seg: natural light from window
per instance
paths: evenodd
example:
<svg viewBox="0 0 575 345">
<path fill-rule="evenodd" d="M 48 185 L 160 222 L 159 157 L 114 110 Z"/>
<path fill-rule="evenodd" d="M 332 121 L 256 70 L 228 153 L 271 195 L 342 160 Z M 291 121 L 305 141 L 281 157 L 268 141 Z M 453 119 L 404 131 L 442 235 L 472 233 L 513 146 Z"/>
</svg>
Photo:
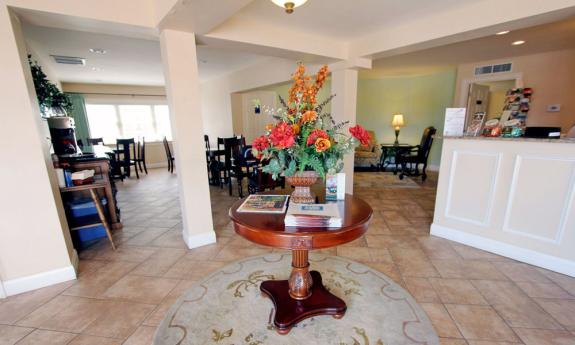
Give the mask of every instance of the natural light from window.
<svg viewBox="0 0 575 345">
<path fill-rule="evenodd" d="M 97 138 L 102 137 L 106 144 L 116 144 L 116 139 L 123 138 L 133 138 L 138 140 L 144 137 L 147 142 L 156 141 L 162 141 L 165 136 L 170 142 L 172 139 L 168 106 L 163 104 L 93 104 L 87 103 L 86 108 L 91 138 Z"/>
</svg>

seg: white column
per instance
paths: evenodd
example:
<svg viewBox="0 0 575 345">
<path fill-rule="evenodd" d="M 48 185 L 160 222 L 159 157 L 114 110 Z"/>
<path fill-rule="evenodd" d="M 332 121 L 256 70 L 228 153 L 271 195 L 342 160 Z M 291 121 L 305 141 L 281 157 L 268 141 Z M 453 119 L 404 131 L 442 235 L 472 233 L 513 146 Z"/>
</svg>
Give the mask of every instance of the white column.
<svg viewBox="0 0 575 345">
<path fill-rule="evenodd" d="M 0 85 L 0 103 L 2 107 L 0 114 L 0 155 L 2 159 L 0 166 L 0 279 L 5 295 L 11 295 L 73 279 L 76 277 L 72 261 L 75 254 L 71 242 L 56 178 L 50 157 L 47 124 L 41 118 L 26 53 L 25 44 L 18 18 L 10 12 L 6 4 L 0 3 L 0 46 L 2 50 L 0 57 L 0 74 L 2 78 Z"/>
<path fill-rule="evenodd" d="M 336 122 L 349 121 L 348 128 L 354 126 L 356 122 L 357 91 L 358 73 L 356 69 L 348 69 L 343 69 L 333 70 L 331 74 L 332 78 L 331 83 L 331 93 L 336 95 L 332 102 L 332 115 Z M 354 154 L 353 152 L 344 156 L 344 167 L 343 171 L 346 175 L 346 193 L 353 194 L 353 180 Z"/>
<path fill-rule="evenodd" d="M 183 224 L 183 237 L 189 248 L 193 248 L 216 242 L 216 238 L 213 226 L 208 176 L 205 161 L 205 148 L 203 140 L 204 131 L 201 108 L 195 37 L 193 33 L 189 33 L 171 30 L 163 30 L 160 37 L 166 87 L 169 104 L 176 163 L 175 168 L 178 178 Z"/>
</svg>

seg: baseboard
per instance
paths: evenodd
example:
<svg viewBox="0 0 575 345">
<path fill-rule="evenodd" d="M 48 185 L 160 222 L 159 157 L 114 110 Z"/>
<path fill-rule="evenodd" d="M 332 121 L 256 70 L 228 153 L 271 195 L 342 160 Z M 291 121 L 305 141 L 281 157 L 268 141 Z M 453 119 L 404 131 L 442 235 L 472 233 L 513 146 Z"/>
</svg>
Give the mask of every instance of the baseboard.
<svg viewBox="0 0 575 345">
<path fill-rule="evenodd" d="M 76 273 L 73 266 L 69 264 L 69 266 L 41 273 L 28 276 L 5 281 L 1 284 L 3 284 L 6 296 L 10 296 L 41 288 L 71 280 L 76 279 Z"/>
<path fill-rule="evenodd" d="M 575 262 L 557 257 L 541 253 L 502 242 L 484 238 L 479 236 L 435 224 L 431 224 L 431 234 L 440 237 L 480 249 L 516 260 L 547 269 L 573 277 L 575 277 Z"/>
<path fill-rule="evenodd" d="M 427 170 L 430 171 L 438 172 L 440 168 L 440 166 L 438 165 L 430 164 L 429 166 L 428 164 Z"/>
<path fill-rule="evenodd" d="M 214 231 L 210 231 L 210 232 L 201 233 L 201 234 L 192 235 L 188 236 L 184 235 L 184 239 L 189 249 L 191 249 L 199 247 L 210 244 L 216 243 L 216 236 Z"/>
</svg>

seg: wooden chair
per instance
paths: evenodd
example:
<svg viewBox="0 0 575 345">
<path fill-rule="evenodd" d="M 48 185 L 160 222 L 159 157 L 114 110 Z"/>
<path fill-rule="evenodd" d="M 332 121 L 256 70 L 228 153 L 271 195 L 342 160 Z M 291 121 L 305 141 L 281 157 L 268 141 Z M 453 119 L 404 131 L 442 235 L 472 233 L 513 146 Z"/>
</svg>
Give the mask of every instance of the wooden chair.
<svg viewBox="0 0 575 345">
<path fill-rule="evenodd" d="M 242 184 L 243 178 L 248 176 L 249 172 L 245 170 L 246 167 L 244 163 L 245 162 L 242 149 L 243 148 L 241 139 L 234 137 L 223 139 L 224 145 L 224 164 L 227 175 L 227 180 L 229 191 L 229 196 L 233 195 L 232 186 L 232 178 L 236 179 L 238 186 L 238 190 L 240 198 L 243 197 L 243 188 Z"/>
<path fill-rule="evenodd" d="M 281 176 L 276 180 L 273 179 L 271 174 L 263 172 L 262 169 L 268 162 L 266 161 L 262 161 L 260 166 L 254 166 L 251 174 L 249 174 L 248 183 L 248 193 L 251 194 L 260 193 L 264 191 L 269 189 L 274 190 L 278 187 L 282 189 L 285 188 L 285 177 Z"/>
<path fill-rule="evenodd" d="M 142 140 L 137 142 L 137 157 L 134 159 L 137 164 L 139 169 L 140 169 L 140 172 L 145 172 L 146 176 L 148 173 L 146 164 L 145 153 L 145 148 L 146 146 L 145 137 L 142 137 Z M 142 171 L 142 167 L 143 165 L 143 169 Z"/>
<path fill-rule="evenodd" d="M 103 138 L 99 137 L 101 138 L 88 138 L 87 141 L 89 145 L 95 145 L 104 144 Z"/>
<path fill-rule="evenodd" d="M 117 139 L 116 151 L 118 155 L 123 157 L 117 159 L 119 160 L 121 166 L 124 168 L 124 174 L 129 178 L 131 175 L 131 166 L 134 166 L 134 170 L 136 174 L 137 179 L 139 179 L 139 175 L 137 167 L 136 158 L 136 146 L 134 138 L 128 139 Z M 132 152 L 130 152 L 130 148 L 132 148 Z"/>
<path fill-rule="evenodd" d="M 168 171 L 170 171 L 170 173 L 173 173 L 174 163 L 175 160 L 171 152 L 168 141 L 166 137 L 164 137 L 163 142 L 165 150 L 168 163 Z"/>
<path fill-rule="evenodd" d="M 405 176 L 422 176 L 422 181 L 425 181 L 427 177 L 426 170 L 428 162 L 427 162 L 433 141 L 433 137 L 436 133 L 436 129 L 433 126 L 425 128 L 423 133 L 420 144 L 415 146 L 410 150 L 402 151 L 402 153 L 397 156 L 398 163 L 401 167 L 401 171 L 399 177 L 401 180 Z M 419 167 L 421 163 L 423 166 L 420 174 Z"/>
</svg>

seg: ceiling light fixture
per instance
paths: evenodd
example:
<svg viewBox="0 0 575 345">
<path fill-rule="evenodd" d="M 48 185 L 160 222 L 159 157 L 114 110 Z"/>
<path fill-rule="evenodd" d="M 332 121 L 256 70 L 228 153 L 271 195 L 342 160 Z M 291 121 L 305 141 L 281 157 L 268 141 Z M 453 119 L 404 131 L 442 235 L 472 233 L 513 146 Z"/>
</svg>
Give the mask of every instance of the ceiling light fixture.
<svg viewBox="0 0 575 345">
<path fill-rule="evenodd" d="M 286 13 L 290 14 L 294 12 L 294 9 L 306 3 L 308 1 L 306 0 L 271 0 L 273 3 L 283 8 L 285 8 Z"/>
<path fill-rule="evenodd" d="M 98 48 L 90 48 L 89 51 L 96 54 L 100 54 L 102 55 L 107 53 L 108 52 L 104 49 Z"/>
<path fill-rule="evenodd" d="M 511 44 L 515 46 L 521 45 L 525 43 L 526 43 L 526 41 L 520 40 L 516 41 L 515 41 Z"/>
<path fill-rule="evenodd" d="M 508 30 L 504 30 L 506 31 L 501 31 L 496 33 L 496 35 L 504 35 L 509 33 L 510 31 Z"/>
<path fill-rule="evenodd" d="M 96 72 L 103 71 L 103 69 L 99 67 L 91 67 L 91 70 Z"/>
</svg>

